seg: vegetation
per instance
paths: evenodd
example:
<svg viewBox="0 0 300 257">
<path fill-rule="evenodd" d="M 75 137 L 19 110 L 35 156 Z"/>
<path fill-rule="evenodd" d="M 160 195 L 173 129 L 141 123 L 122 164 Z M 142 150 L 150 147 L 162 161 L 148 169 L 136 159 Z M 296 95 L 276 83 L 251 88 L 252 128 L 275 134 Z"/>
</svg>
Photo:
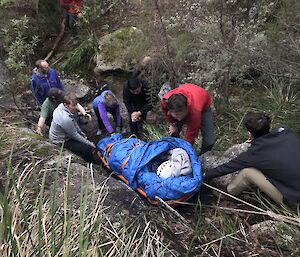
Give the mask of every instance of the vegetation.
<svg viewBox="0 0 300 257">
<path fill-rule="evenodd" d="M 58 68 L 71 74 L 80 70 L 89 70 L 100 50 L 111 61 L 118 57 L 121 48 L 129 47 L 124 59 L 131 65 L 144 55 L 161 56 L 170 70 L 174 68 L 178 81 L 197 83 L 212 93 L 215 112 L 217 142 L 214 150 L 218 155 L 232 145 L 245 141 L 247 136 L 242 124 L 243 117 L 249 111 L 262 111 L 271 116 L 273 127 L 288 125 L 300 136 L 299 55 L 300 1 L 294 0 L 234 1 L 210 0 L 158 1 L 162 22 L 152 1 L 110 1 L 86 0 L 83 18 L 78 21 L 80 32 L 80 45 L 70 47 L 67 35 L 53 62 Z M 14 132 L 25 122 L 10 120 L 6 117 L 5 123 L 0 126 L 0 162 L 2 183 L 0 197 L 0 256 L 218 256 L 249 256 L 256 253 L 262 256 L 299 256 L 299 210 L 279 209 L 257 192 L 249 192 L 238 199 L 225 199 L 213 197 L 203 186 L 204 192 L 192 202 L 184 203 L 176 208 L 187 222 L 179 221 L 172 213 L 160 208 L 153 209 L 146 215 L 133 221 L 123 217 L 113 221 L 106 215 L 104 202 L 108 194 L 105 185 L 86 191 L 91 182 L 89 176 L 81 176 L 80 189 L 76 205 L 72 193 L 73 186 L 70 180 L 72 175 L 71 158 L 67 170 L 61 170 L 60 165 L 45 168 L 41 164 L 61 153 L 45 146 L 39 147 L 39 136 L 32 136 L 28 133 L 19 134 Z M 39 18 L 44 14 L 45 1 L 0 0 L 1 13 L 22 6 L 15 16 L 1 19 L 4 28 L 1 33 L 1 53 L 11 73 L 12 81 L 5 86 L 12 91 L 22 91 L 29 86 L 28 76 L 36 57 L 41 58 L 51 47 L 51 34 L 56 29 L 62 15 L 57 6 L 52 21 Z M 115 34 L 119 42 L 112 41 L 113 47 L 99 49 L 99 38 L 118 29 L 135 26 L 144 33 L 136 40 L 131 40 L 127 29 Z M 145 126 L 146 136 L 151 141 L 167 135 L 166 124 L 156 121 Z M 280 219 L 281 223 L 276 223 L 276 230 L 268 235 L 252 230 L 255 223 Z M 194 147 L 199 151 L 201 142 L 199 138 Z M 54 1 L 46 1 L 51 7 Z M 35 28 L 36 22 L 42 27 Z M 29 136 L 31 140 L 21 140 Z M 156 94 L 156 88 L 150 92 Z"/>
<path fill-rule="evenodd" d="M 24 16 L 17 19 L 12 19 L 9 24 L 6 28 L 2 29 L 2 33 L 1 37 L 3 41 L 3 45 L 4 49 L 7 53 L 7 57 L 5 63 L 12 72 L 18 76 L 15 79 L 15 85 L 19 85 L 19 89 L 24 85 L 27 78 L 27 66 L 31 63 L 31 59 L 33 55 L 39 41 L 39 37 L 31 33 L 32 32 L 29 27 L 29 22 L 28 18 L 25 14 Z M 9 86 L 13 89 L 13 84 Z"/>
</svg>

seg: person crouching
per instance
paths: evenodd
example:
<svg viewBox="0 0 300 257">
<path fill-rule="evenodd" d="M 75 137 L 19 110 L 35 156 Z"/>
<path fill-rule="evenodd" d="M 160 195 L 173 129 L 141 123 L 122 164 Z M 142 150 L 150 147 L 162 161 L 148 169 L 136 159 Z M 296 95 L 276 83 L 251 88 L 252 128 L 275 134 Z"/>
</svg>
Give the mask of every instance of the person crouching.
<svg viewBox="0 0 300 257">
<path fill-rule="evenodd" d="M 97 119 L 99 127 L 96 134 L 100 136 L 102 130 L 106 129 L 109 134 L 115 133 L 120 133 L 122 128 L 122 119 L 120 113 L 120 106 L 118 101 L 115 95 L 109 90 L 105 90 L 98 96 L 93 100 L 93 106 Z M 116 124 L 116 129 L 114 129 L 109 120 L 107 113 L 111 113 Z"/>
<path fill-rule="evenodd" d="M 74 95 L 66 95 L 63 103 L 59 104 L 57 108 L 53 111 L 53 119 L 51 123 L 49 134 L 49 140 L 55 144 L 63 144 L 64 148 L 65 148 L 80 156 L 87 162 L 96 163 L 95 152 L 96 147 L 94 143 L 88 140 L 85 134 L 81 129 L 78 124 L 75 118 L 75 114 L 77 111 L 77 104 L 78 102 Z"/>
</svg>

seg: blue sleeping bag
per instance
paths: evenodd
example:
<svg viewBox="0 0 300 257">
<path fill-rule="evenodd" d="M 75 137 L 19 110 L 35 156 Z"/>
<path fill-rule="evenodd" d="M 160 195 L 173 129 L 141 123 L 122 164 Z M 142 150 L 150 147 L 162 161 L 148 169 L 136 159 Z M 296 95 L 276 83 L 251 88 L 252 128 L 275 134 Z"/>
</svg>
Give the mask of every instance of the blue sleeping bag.
<svg viewBox="0 0 300 257">
<path fill-rule="evenodd" d="M 191 144 L 181 139 L 172 137 L 167 137 L 151 142 L 144 142 L 136 138 L 124 138 L 119 134 L 116 134 L 98 141 L 97 148 L 102 157 L 106 160 L 111 170 L 124 177 L 128 180 L 128 185 L 135 190 L 139 187 L 144 191 L 149 199 L 154 200 L 156 195 L 157 196 L 165 200 L 174 200 L 193 193 L 198 190 L 201 184 L 202 177 L 200 161 L 194 149 Z M 188 175 L 163 179 L 149 168 L 149 163 L 157 156 L 175 148 L 182 148 L 188 153 L 192 166 L 192 173 Z M 109 153 L 105 150 L 110 143 L 111 145 Z"/>
</svg>

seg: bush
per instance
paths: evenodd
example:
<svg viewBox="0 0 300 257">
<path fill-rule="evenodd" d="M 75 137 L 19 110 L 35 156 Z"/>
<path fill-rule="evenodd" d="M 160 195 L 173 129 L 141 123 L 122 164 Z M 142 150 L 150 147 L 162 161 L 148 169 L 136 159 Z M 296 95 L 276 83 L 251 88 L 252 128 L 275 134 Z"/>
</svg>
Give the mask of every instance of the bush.
<svg viewBox="0 0 300 257">
<path fill-rule="evenodd" d="M 16 84 L 20 89 L 25 83 L 27 75 L 27 71 L 26 67 L 30 65 L 31 61 L 30 61 L 34 54 L 38 43 L 40 39 L 37 35 L 34 35 L 29 25 L 29 18 L 25 15 L 20 18 L 16 19 L 12 19 L 7 27 L 2 30 L 1 38 L 3 39 L 3 46 L 6 56 L 5 63 L 11 72 L 16 75 L 15 78 Z"/>
</svg>

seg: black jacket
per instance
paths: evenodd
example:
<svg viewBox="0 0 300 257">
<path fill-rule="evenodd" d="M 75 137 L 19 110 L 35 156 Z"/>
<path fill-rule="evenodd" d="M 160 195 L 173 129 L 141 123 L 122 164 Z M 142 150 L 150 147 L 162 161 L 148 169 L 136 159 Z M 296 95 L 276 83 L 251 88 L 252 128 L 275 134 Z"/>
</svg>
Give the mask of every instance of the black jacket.
<svg viewBox="0 0 300 257">
<path fill-rule="evenodd" d="M 146 112 L 150 111 L 152 108 L 152 106 L 150 102 L 147 97 L 146 92 L 146 87 L 144 82 L 142 82 L 142 88 L 140 94 L 136 95 L 137 94 L 133 94 L 129 91 L 128 82 L 127 80 L 126 82 L 123 89 L 123 100 L 126 107 L 129 113 L 130 114 L 135 111 L 141 111 L 143 117 L 144 116 L 148 113 Z"/>
<path fill-rule="evenodd" d="M 280 128 L 274 130 L 268 134 L 260 137 L 253 140 L 248 150 L 229 162 L 210 170 L 208 170 L 204 176 L 206 180 L 216 177 L 222 176 L 246 168 L 253 167 L 261 171 L 272 184 L 280 191 L 287 202 L 300 203 L 300 140 L 287 128 Z"/>
</svg>

